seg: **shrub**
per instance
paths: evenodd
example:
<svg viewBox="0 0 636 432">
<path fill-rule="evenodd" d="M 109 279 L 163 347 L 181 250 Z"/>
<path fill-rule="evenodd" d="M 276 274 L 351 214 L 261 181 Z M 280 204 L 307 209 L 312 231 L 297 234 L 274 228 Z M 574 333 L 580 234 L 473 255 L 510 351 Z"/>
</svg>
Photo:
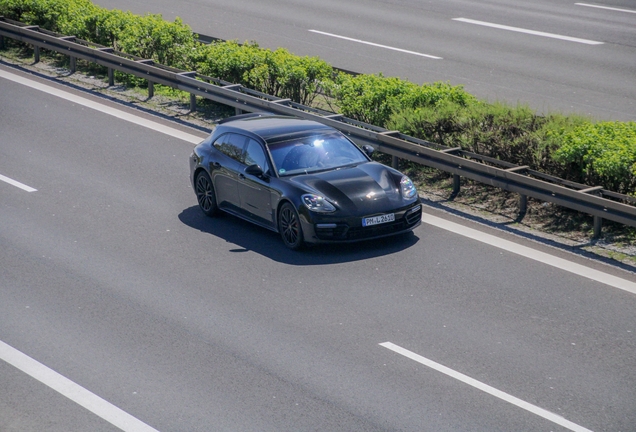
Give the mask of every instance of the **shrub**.
<svg viewBox="0 0 636 432">
<path fill-rule="evenodd" d="M 470 141 L 467 146 L 470 151 L 521 165 L 527 165 L 539 170 L 546 157 L 545 150 L 541 145 L 543 138 L 543 126 L 549 121 L 548 117 L 539 116 L 527 106 L 519 105 L 515 107 L 500 103 L 482 104 L 470 111 L 471 115 L 467 127 L 470 133 Z"/>
<path fill-rule="evenodd" d="M 95 5 L 89 0 L 0 0 L 0 15 L 32 25 L 37 25 L 48 30 L 68 35 L 72 35 L 98 44 L 110 46 L 120 51 L 141 57 L 151 59 L 163 64 L 179 68 L 187 66 L 186 60 L 197 41 L 190 27 L 186 25 L 178 18 L 173 22 L 165 21 L 161 15 L 151 14 L 140 16 L 117 10 L 106 10 Z"/>
<path fill-rule="evenodd" d="M 260 49 L 257 43 L 246 43 L 242 45 L 235 41 L 228 41 L 226 42 L 217 42 L 207 45 L 201 45 L 193 52 L 192 59 L 195 69 L 201 74 L 250 87 L 249 72 L 264 61 L 264 50 Z"/>
<path fill-rule="evenodd" d="M 80 37 L 85 27 L 86 19 L 96 12 L 98 8 L 89 0 L 0 0 L 0 15 L 4 15 L 5 17 L 32 25 L 37 25 L 48 30 L 69 35 L 74 35 Z"/>
<path fill-rule="evenodd" d="M 399 103 L 401 107 L 406 107 L 414 109 L 421 107 L 435 107 L 441 104 L 450 102 L 462 107 L 467 107 L 477 102 L 476 98 L 464 90 L 462 86 L 452 86 L 448 83 L 444 82 L 436 82 L 432 83 L 426 83 L 419 86 L 414 85 L 409 87 L 407 92 L 400 98 Z"/>
<path fill-rule="evenodd" d="M 592 185 L 601 185 L 608 189 L 622 193 L 634 195 L 636 188 L 636 122 L 602 122 L 583 125 L 568 132 L 562 131 L 556 133 L 561 144 L 554 154 L 555 161 L 564 165 L 566 174 L 577 181 Z"/>
<path fill-rule="evenodd" d="M 127 25 L 123 27 L 119 37 L 118 43 L 121 51 L 147 59 L 152 59 L 161 64 L 177 68 L 187 69 L 189 65 L 187 58 L 197 42 L 191 28 L 183 23 L 180 18 L 176 18 L 174 22 L 169 22 L 163 19 L 161 15 L 153 14 L 148 14 L 143 16 L 137 16 L 133 25 Z"/>
<path fill-rule="evenodd" d="M 334 98 L 341 113 L 346 116 L 364 122 L 380 126 L 384 126 L 393 111 L 396 98 L 405 93 L 411 84 L 398 78 L 388 78 L 381 75 L 366 75 L 351 76 L 340 72 L 333 85 L 329 87 L 329 95 Z"/>
<path fill-rule="evenodd" d="M 98 44 L 112 47 L 120 52 L 123 49 L 119 41 L 127 28 L 135 25 L 137 18 L 138 17 L 130 12 L 125 12 L 118 10 L 109 10 L 100 8 L 86 21 L 86 29 L 84 35 L 84 39 L 91 41 Z"/>
<path fill-rule="evenodd" d="M 242 45 L 235 41 L 218 42 L 205 46 L 200 46 L 193 55 L 193 63 L 199 73 L 231 82 L 241 84 L 249 88 L 280 98 L 287 98 L 302 104 L 310 104 L 316 96 L 324 81 L 330 78 L 333 70 L 329 64 L 315 57 L 302 57 L 296 56 L 281 48 L 274 51 L 260 48 L 257 43 L 246 43 Z"/>
<path fill-rule="evenodd" d="M 434 107 L 445 102 L 451 102 L 461 107 L 466 106 L 476 101 L 473 96 L 465 92 L 461 86 L 452 86 L 447 83 L 437 83 L 418 85 L 411 82 L 394 77 L 385 77 L 381 74 L 373 75 L 366 74 L 354 76 L 339 74 L 333 85 L 329 89 L 329 95 L 333 97 L 342 114 L 360 121 L 373 124 L 377 126 L 385 127 L 393 113 L 401 110 L 416 109 L 424 107 Z"/>
<path fill-rule="evenodd" d="M 285 49 L 280 48 L 274 51 L 266 50 L 263 54 L 263 61 L 248 72 L 248 79 L 251 87 L 264 93 L 283 98 L 288 98 L 300 104 L 307 105 L 313 101 L 325 81 L 331 78 L 334 69 L 327 63 L 315 57 L 303 57 L 295 56 Z"/>
<path fill-rule="evenodd" d="M 60 16 L 64 14 L 67 7 L 68 3 L 63 0 L 0 0 L 0 14 L 10 19 L 20 21 L 30 25 L 37 25 L 53 31 L 59 31 L 59 26 Z"/>
<path fill-rule="evenodd" d="M 391 129 L 397 129 L 408 135 L 452 147 L 459 147 L 468 151 L 521 165 L 527 165 L 534 169 L 555 174 L 561 169 L 553 163 L 552 154 L 559 144 L 549 132 L 555 129 L 571 130 L 576 125 L 586 122 L 585 118 L 573 116 L 569 117 L 558 115 L 539 116 L 526 106 L 513 107 L 502 103 L 494 103 L 474 102 L 467 104 L 456 103 L 451 100 L 446 100 L 432 106 L 399 110 L 393 115 L 387 125 Z"/>
</svg>

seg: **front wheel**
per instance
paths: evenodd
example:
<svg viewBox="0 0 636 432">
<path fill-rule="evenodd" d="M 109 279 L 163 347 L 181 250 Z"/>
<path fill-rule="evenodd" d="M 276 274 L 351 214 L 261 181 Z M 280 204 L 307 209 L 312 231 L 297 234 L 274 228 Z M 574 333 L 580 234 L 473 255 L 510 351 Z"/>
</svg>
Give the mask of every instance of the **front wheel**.
<svg viewBox="0 0 636 432">
<path fill-rule="evenodd" d="M 197 176 L 195 180 L 195 191 L 199 206 L 205 215 L 210 216 L 214 216 L 218 213 L 218 209 L 213 185 L 209 176 L 206 172 L 202 171 Z"/>
<path fill-rule="evenodd" d="M 302 228 L 298 214 L 293 206 L 289 203 L 284 203 L 280 210 L 278 218 L 278 226 L 283 242 L 289 249 L 296 250 L 301 249 L 304 243 Z"/>
</svg>

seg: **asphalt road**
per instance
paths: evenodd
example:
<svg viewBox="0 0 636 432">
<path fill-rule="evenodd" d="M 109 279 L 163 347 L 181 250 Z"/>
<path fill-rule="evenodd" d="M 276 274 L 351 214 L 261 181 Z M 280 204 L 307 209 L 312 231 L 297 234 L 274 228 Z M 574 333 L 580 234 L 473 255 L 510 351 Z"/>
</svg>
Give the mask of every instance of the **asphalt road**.
<svg viewBox="0 0 636 432">
<path fill-rule="evenodd" d="M 336 67 L 363 73 L 382 73 L 418 82 L 447 81 L 455 85 L 463 85 L 468 91 L 485 100 L 526 104 L 541 113 L 553 112 L 578 113 L 606 120 L 636 120 L 636 7 L 632 0 L 603 0 L 590 3 L 569 1 L 509 1 L 495 0 L 475 2 L 466 0 L 430 1 L 403 0 L 383 1 L 360 0 L 354 1 L 323 0 L 319 2 L 296 0 L 265 1 L 261 0 L 186 0 L 177 2 L 166 0 L 96 0 L 98 5 L 140 13 L 161 13 L 167 20 L 179 16 L 197 32 L 227 40 L 254 41 L 267 48 L 283 47 L 298 55 L 318 56 Z M 442 58 L 424 57 L 420 54 Z M 514 28 L 505 30 L 501 26 Z"/>
<path fill-rule="evenodd" d="M 202 217 L 189 184 L 187 159 L 194 144 L 0 77 L 0 175 L 37 190 L 31 192 L 0 180 L 0 341 L 37 361 L 147 425 L 161 431 L 401 430 L 418 431 L 568 430 L 551 420 L 518 406 L 380 345 L 388 342 L 580 426 L 569 430 L 631 431 L 636 423 L 636 295 L 424 223 L 411 237 L 336 247 L 320 247 L 296 254 L 285 249 L 277 235 L 228 216 L 212 219 Z M 0 431 L 106 431 L 117 429 L 93 410 L 85 409 L 8 363 L 0 349 Z M 636 281 L 636 277 L 564 254 L 566 258 Z M 165 125 L 166 121 L 120 106 L 129 120 L 134 114 Z"/>
</svg>

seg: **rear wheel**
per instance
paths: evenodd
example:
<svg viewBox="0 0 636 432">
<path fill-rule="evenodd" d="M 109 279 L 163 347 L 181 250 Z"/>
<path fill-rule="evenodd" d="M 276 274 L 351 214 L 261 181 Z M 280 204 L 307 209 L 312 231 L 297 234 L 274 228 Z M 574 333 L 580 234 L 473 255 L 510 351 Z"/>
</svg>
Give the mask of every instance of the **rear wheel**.
<svg viewBox="0 0 636 432">
<path fill-rule="evenodd" d="M 218 209 L 213 185 L 209 176 L 204 170 L 197 175 L 195 182 L 195 191 L 199 206 L 205 215 L 210 216 L 214 216 L 218 213 Z"/>
<path fill-rule="evenodd" d="M 278 228 L 284 243 L 289 249 L 296 250 L 301 249 L 304 243 L 302 229 L 298 215 L 294 207 L 289 203 L 284 203 L 280 210 L 278 217 Z"/>
</svg>

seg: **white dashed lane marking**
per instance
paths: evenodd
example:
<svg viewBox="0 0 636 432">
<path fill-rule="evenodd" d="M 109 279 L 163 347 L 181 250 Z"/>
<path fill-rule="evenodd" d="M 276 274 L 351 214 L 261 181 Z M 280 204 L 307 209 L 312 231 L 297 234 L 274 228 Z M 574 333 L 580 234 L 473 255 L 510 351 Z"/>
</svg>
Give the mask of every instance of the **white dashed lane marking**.
<svg viewBox="0 0 636 432">
<path fill-rule="evenodd" d="M 158 431 L 117 407 L 79 385 L 30 357 L 5 343 L 0 340 L 0 359 L 13 366 L 81 406 L 122 430 L 128 432 L 156 432 Z"/>
<path fill-rule="evenodd" d="M 19 188 L 27 192 L 34 192 L 38 190 L 17 181 L 8 177 L 4 176 L 0 174 L 0 181 L 2 181 L 11 185 Z"/>
<path fill-rule="evenodd" d="M 588 429 L 572 422 L 560 416 L 495 388 L 461 373 L 401 347 L 390 342 L 386 342 L 379 344 L 390 350 L 455 379 L 493 396 L 559 425 L 572 431 L 579 432 L 593 432 Z"/>
<path fill-rule="evenodd" d="M 454 18 L 453 20 L 466 23 L 489 27 L 504 30 L 544 37 L 579 43 L 591 45 L 600 45 L 605 43 L 603 42 L 595 41 L 550 33 L 515 27 L 493 23 L 486 22 L 464 18 Z"/>
</svg>

